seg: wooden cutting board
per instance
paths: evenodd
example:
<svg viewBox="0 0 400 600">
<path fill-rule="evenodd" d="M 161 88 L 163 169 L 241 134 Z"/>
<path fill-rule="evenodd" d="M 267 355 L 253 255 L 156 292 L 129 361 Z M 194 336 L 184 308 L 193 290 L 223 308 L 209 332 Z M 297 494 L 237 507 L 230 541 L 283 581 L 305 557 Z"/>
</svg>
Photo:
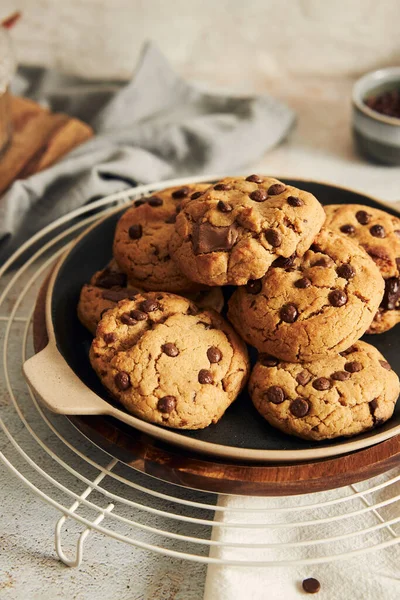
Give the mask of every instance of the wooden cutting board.
<svg viewBox="0 0 400 600">
<path fill-rule="evenodd" d="M 93 136 L 93 130 L 86 123 L 62 113 L 53 113 L 31 100 L 10 95 L 9 98 L 13 132 L 11 141 L 0 161 L 0 195 L 17 179 L 23 179 L 50 166 L 75 147 Z"/>
</svg>

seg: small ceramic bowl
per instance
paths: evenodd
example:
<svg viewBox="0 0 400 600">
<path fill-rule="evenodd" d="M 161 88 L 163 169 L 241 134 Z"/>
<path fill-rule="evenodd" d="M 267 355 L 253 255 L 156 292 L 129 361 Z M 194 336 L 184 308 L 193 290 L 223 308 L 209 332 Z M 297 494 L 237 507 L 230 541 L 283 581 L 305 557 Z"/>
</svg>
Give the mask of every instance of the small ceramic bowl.
<svg viewBox="0 0 400 600">
<path fill-rule="evenodd" d="M 368 98 L 393 89 L 400 89 L 400 67 L 390 67 L 369 73 L 358 79 L 353 88 L 352 98 L 353 110 L 353 135 L 356 146 L 361 154 L 377 162 L 395 165 L 400 165 L 400 119 L 382 114 L 368 107 L 365 102 Z"/>
</svg>

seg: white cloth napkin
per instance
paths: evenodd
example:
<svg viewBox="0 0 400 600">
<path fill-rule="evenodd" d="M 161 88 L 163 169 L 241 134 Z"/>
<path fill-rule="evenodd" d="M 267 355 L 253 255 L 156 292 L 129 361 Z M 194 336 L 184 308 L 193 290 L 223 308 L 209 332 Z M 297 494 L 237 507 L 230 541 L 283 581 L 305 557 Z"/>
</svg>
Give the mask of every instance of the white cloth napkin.
<svg viewBox="0 0 400 600">
<path fill-rule="evenodd" d="M 212 537 L 213 541 L 234 544 L 226 548 L 212 546 L 210 557 L 228 560 L 273 560 L 312 559 L 317 556 L 339 555 L 388 542 L 389 547 L 358 556 L 349 557 L 325 564 L 311 564 L 296 566 L 243 567 L 210 565 L 207 573 L 204 600 L 296 600 L 307 596 L 302 587 L 302 580 L 311 577 L 318 579 L 322 587 L 317 597 L 323 600 L 398 600 L 400 596 L 400 543 L 400 524 L 400 470 L 393 471 L 365 482 L 335 490 L 321 493 L 279 498 L 256 498 L 220 496 L 218 506 L 227 508 L 230 512 L 217 512 Z M 343 535 L 379 525 L 377 530 L 324 544 L 308 546 L 275 548 L 239 548 L 234 546 L 238 544 L 287 544 Z M 272 523 L 275 527 L 269 528 L 258 527 L 251 529 L 219 527 L 220 523 L 225 524 L 244 523 L 248 525 Z M 398 475 L 398 481 L 361 497 L 354 494 L 387 482 Z M 304 505 L 321 504 L 339 497 L 348 497 L 348 501 L 309 510 Z M 374 512 L 369 510 L 359 515 L 349 514 L 367 508 L 367 503 L 386 502 L 390 502 Z M 309 526 L 297 526 L 293 523 L 317 520 L 333 519 L 327 522 Z M 334 519 L 339 515 L 348 515 L 347 519 Z M 245 508 L 246 512 L 232 512 L 239 508 Z M 398 519 L 388 527 L 383 523 Z M 290 509 L 285 514 L 275 509 Z M 283 522 L 284 528 L 278 528 Z"/>
</svg>

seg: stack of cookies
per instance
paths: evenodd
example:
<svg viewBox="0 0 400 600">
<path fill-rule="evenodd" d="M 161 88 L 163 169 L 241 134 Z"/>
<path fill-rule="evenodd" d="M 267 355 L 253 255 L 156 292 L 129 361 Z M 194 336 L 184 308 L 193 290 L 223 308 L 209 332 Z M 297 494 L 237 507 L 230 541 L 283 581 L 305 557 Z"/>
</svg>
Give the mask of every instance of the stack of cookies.
<svg viewBox="0 0 400 600">
<path fill-rule="evenodd" d="M 382 355 L 371 345 L 358 341 L 365 332 L 384 332 L 400 320 L 400 220 L 382 211 L 358 205 L 335 205 L 324 208 L 313 195 L 269 177 L 251 175 L 246 178 L 226 178 L 214 184 L 197 184 L 163 190 L 152 196 L 135 201 L 121 217 L 116 227 L 112 262 L 83 287 L 78 307 L 79 320 L 95 335 L 90 352 L 91 364 L 109 393 L 131 413 L 147 421 L 174 428 L 199 429 L 217 422 L 243 389 L 250 374 L 248 389 L 256 409 L 269 423 L 287 433 L 308 439 L 319 440 L 358 434 L 390 419 L 399 393 L 399 379 Z M 260 355 L 251 373 L 246 343 L 256 348 Z M 219 315 L 230 295 L 226 319 Z"/>
</svg>

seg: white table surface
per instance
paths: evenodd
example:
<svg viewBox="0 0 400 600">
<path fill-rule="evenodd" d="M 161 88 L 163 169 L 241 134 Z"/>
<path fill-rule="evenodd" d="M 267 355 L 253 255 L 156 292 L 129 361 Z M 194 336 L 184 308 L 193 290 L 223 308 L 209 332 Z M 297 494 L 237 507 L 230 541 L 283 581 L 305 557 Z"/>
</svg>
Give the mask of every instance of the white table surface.
<svg viewBox="0 0 400 600">
<path fill-rule="evenodd" d="M 23 486 L 19 481 L 0 464 L 0 597 L 5 600 L 17 599 L 42 600 L 64 599 L 105 600 L 198 600 L 202 598 L 206 569 L 200 565 L 152 555 L 97 535 L 89 536 L 82 565 L 79 570 L 66 568 L 56 557 L 53 542 L 54 525 L 60 515 L 55 509 L 43 503 Z M 400 200 L 400 168 L 370 165 L 356 156 L 353 150 L 350 127 L 350 80 L 315 79 L 304 82 L 291 82 L 290 86 L 277 83 L 271 91 L 288 102 L 298 113 L 298 125 L 289 140 L 263 158 L 258 164 L 249 166 L 247 171 L 327 181 L 367 192 L 388 201 Z M 17 416 L 13 417 L 4 383 L 0 382 L 0 405 L 16 429 L 21 428 Z M 5 324 L 1 319 L 6 316 L 10 306 L 0 308 L 0 331 L 2 337 Z M 8 449 L 8 443 L 0 437 L 0 449 Z M 32 303 L 36 293 L 34 289 L 29 297 Z M 16 339 L 15 352 L 19 349 Z"/>
</svg>

